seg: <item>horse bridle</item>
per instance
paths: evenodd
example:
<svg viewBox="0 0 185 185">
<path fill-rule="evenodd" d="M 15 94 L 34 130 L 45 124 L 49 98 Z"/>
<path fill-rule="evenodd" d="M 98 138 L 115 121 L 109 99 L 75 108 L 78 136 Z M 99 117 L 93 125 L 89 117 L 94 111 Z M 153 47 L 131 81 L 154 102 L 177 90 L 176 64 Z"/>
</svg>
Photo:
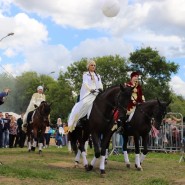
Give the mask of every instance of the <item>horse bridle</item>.
<svg viewBox="0 0 185 185">
<path fill-rule="evenodd" d="M 113 118 L 116 111 L 120 109 L 125 110 L 123 111 L 127 111 L 127 108 L 126 108 L 120 104 L 119 99 L 121 92 L 121 90 L 120 90 L 117 97 L 116 98 L 115 102 L 116 106 L 109 102 L 110 101 L 104 100 L 106 104 L 110 106 L 111 107 L 113 111 L 111 117 L 111 119 L 110 120 L 104 119 L 108 122 L 111 122 Z M 102 99 L 104 99 L 98 96 L 97 97 L 97 98 Z M 104 117 L 101 113 L 100 114 Z"/>
<path fill-rule="evenodd" d="M 150 116 L 140 107 L 136 107 L 140 109 L 140 112 L 147 116 L 149 119 L 150 120 L 152 121 L 152 124 L 155 120 L 156 119 L 152 116 Z M 161 114 L 161 117 L 163 117 L 163 114 Z M 164 114 L 165 116 L 165 113 Z M 152 113 L 152 115 L 153 115 L 153 114 Z"/>
</svg>

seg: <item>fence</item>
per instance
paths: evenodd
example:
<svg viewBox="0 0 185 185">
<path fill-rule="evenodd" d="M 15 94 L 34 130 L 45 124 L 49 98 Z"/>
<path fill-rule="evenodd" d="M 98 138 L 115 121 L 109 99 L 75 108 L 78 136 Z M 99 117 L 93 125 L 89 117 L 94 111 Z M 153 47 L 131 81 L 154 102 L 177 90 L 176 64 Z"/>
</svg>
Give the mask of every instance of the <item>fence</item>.
<svg viewBox="0 0 185 185">
<path fill-rule="evenodd" d="M 160 151 L 167 152 L 173 152 L 180 151 L 182 147 L 182 143 L 183 139 L 185 136 L 185 128 L 183 124 L 183 118 L 182 114 L 178 113 L 174 113 L 170 112 L 171 113 L 167 113 L 157 136 L 155 138 L 150 130 L 148 142 L 148 150 Z M 113 148 L 110 154 L 110 156 L 113 152 L 116 154 L 118 153 L 119 149 L 123 150 L 122 149 L 123 138 L 117 133 L 114 133 L 113 137 L 112 138 L 112 144 Z M 130 135 L 128 145 L 128 149 L 134 149 L 134 143 L 132 135 L 131 137 Z M 142 147 L 142 141 L 140 138 L 140 147 Z"/>
</svg>

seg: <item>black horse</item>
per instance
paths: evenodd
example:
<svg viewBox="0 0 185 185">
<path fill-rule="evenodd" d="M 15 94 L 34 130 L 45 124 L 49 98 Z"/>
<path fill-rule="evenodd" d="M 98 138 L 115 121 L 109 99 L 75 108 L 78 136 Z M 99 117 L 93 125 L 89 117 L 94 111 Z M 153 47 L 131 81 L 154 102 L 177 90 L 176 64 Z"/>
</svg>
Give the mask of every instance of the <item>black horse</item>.
<svg viewBox="0 0 185 185">
<path fill-rule="evenodd" d="M 39 150 L 39 154 L 42 153 L 42 148 L 44 140 L 44 135 L 46 127 L 47 126 L 49 126 L 49 118 L 48 118 L 50 113 L 51 107 L 50 109 L 51 105 L 52 104 L 48 104 L 46 101 L 42 101 L 40 105 L 35 110 L 28 113 L 28 117 L 27 122 L 28 122 L 27 127 L 28 145 L 28 151 L 35 151 L 35 147 L 36 147 L 38 141 Z M 31 141 L 33 138 L 32 144 L 31 146 Z M 30 117 L 30 121 L 29 119 Z"/>
<path fill-rule="evenodd" d="M 163 102 L 161 102 L 158 100 L 152 100 L 148 101 L 144 102 L 146 103 L 138 104 L 136 108 L 135 112 L 129 123 L 125 123 L 123 134 L 124 143 L 123 144 L 123 149 L 125 162 L 127 167 L 130 167 L 130 164 L 128 156 L 127 151 L 128 136 L 132 136 L 134 137 L 135 149 L 135 166 L 138 170 L 142 170 L 141 164 L 144 160 L 148 152 L 147 145 L 149 133 L 151 129 L 153 122 L 155 127 L 159 130 L 163 119 L 166 113 L 167 106 L 169 105 L 171 101 L 167 103 Z M 143 149 L 140 157 L 140 149 L 139 145 L 140 141 L 140 136 L 142 139 L 142 143 Z"/>
<path fill-rule="evenodd" d="M 92 169 L 95 163 L 96 159 L 102 156 L 100 164 L 100 168 L 101 174 L 105 174 L 105 165 L 104 167 L 106 150 L 108 146 L 112 135 L 117 129 L 117 124 L 114 123 L 113 115 L 116 110 L 119 110 L 123 112 L 125 116 L 126 121 L 126 113 L 128 104 L 131 98 L 133 88 L 129 87 L 125 87 L 121 85 L 118 86 L 113 86 L 107 89 L 102 93 L 99 94 L 94 101 L 89 120 L 82 119 L 81 126 L 77 126 L 74 131 L 70 134 L 72 149 L 76 151 L 76 153 L 79 148 L 75 161 L 78 162 L 80 153 L 82 154 L 83 159 L 83 163 L 87 171 Z M 84 146 L 89 137 L 90 133 L 93 141 L 95 155 L 89 166 L 87 160 Z M 79 144 L 77 149 L 76 144 L 77 140 Z"/>
</svg>

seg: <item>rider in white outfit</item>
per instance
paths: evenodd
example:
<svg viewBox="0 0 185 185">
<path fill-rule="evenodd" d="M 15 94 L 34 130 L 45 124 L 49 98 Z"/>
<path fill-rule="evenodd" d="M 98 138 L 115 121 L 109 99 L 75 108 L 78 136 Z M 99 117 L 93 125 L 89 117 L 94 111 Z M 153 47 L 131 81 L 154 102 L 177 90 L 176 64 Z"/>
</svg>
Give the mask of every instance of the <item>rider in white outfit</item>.
<svg viewBox="0 0 185 185">
<path fill-rule="evenodd" d="M 75 104 L 73 108 L 69 117 L 68 122 L 69 131 L 71 132 L 75 129 L 76 125 L 79 120 L 80 119 L 87 115 L 87 117 L 88 119 L 92 108 L 93 102 L 98 94 L 99 92 L 103 90 L 103 86 L 102 84 L 100 75 L 95 73 L 96 65 L 95 61 L 91 60 L 89 62 L 88 60 L 87 67 L 88 71 L 83 73 L 83 81 L 82 86 L 80 92 L 80 98 L 79 102 Z"/>
<path fill-rule="evenodd" d="M 45 101 L 45 95 L 43 93 L 43 88 L 42 86 L 38 86 L 37 88 L 37 92 L 33 94 L 29 104 L 23 118 L 22 130 L 26 132 L 27 118 L 28 113 L 34 110 L 35 110 L 35 105 L 38 106 L 39 106 L 42 101 Z"/>
</svg>

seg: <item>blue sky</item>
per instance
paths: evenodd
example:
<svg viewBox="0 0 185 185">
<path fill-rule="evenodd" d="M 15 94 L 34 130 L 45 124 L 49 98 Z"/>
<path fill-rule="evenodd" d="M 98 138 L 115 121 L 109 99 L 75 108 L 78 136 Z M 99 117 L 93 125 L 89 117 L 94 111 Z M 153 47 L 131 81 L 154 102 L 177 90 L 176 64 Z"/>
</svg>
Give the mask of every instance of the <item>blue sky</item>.
<svg viewBox="0 0 185 185">
<path fill-rule="evenodd" d="M 109 0 L 57 0 L 53 1 L 37 0 L 0 0 L 0 38 L 5 37 L 9 32 L 14 32 L 15 34 L 4 39 L 0 43 L 0 72 L 5 70 L 15 76 L 27 71 L 35 71 L 41 74 L 48 74 L 52 71 L 56 71 L 53 77 L 57 77 L 60 70 L 65 70 L 70 64 L 83 58 L 99 57 L 107 55 L 118 55 L 126 57 L 137 48 L 145 46 L 149 46 L 158 50 L 160 54 L 169 60 L 178 63 L 180 67 L 178 74 L 174 74 L 170 83 L 172 90 L 178 94 L 185 96 L 184 88 L 185 84 L 185 65 L 184 61 L 185 57 L 185 23 L 183 18 L 185 14 L 185 0 L 111 0 L 111 2 L 117 1 L 119 3 L 120 11 L 118 15 L 111 18 L 105 16 L 102 12 L 102 4 Z"/>
</svg>

